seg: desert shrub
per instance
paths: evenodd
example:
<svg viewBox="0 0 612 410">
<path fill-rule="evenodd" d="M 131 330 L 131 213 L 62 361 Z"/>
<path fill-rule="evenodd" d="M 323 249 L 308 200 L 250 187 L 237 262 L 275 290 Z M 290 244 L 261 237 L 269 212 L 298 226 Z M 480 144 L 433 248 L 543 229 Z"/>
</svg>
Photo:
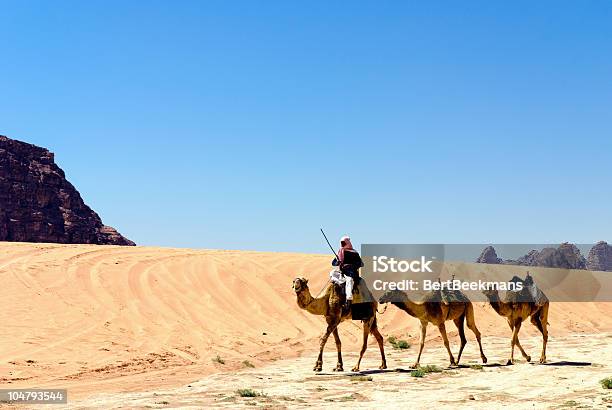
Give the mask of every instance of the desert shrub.
<svg viewBox="0 0 612 410">
<path fill-rule="evenodd" d="M 443 371 L 443 369 L 435 365 L 426 365 L 428 366 L 421 367 L 420 370 L 422 370 L 425 374 L 430 373 L 438 373 Z"/>
<path fill-rule="evenodd" d="M 480 364 L 471 364 L 470 367 L 471 369 L 476 370 L 483 370 L 483 366 Z"/>
<path fill-rule="evenodd" d="M 213 361 L 213 362 L 221 364 L 225 364 L 225 362 L 217 353 L 217 356 L 211 360 Z"/>
<path fill-rule="evenodd" d="M 600 382 L 603 388 L 606 389 L 612 389 L 612 377 L 607 377 L 609 378 L 602 379 Z"/>
<path fill-rule="evenodd" d="M 402 349 L 406 349 L 410 347 L 410 345 L 407 341 L 403 340 L 399 340 L 397 343 L 397 348 Z"/>
<path fill-rule="evenodd" d="M 235 392 L 241 397 L 257 397 L 261 395 L 260 393 L 248 388 L 244 389 L 239 389 Z"/>
<path fill-rule="evenodd" d="M 403 340 L 399 340 L 394 336 L 389 336 L 388 339 L 389 342 L 394 348 L 399 349 L 406 349 L 410 347 L 409 343 L 407 341 Z"/>
<path fill-rule="evenodd" d="M 419 369 L 416 369 L 416 370 L 411 371 L 410 375 L 413 377 L 420 377 L 418 378 L 424 377 L 425 373 L 426 374 L 423 370 Z"/>
<path fill-rule="evenodd" d="M 351 376 L 350 379 L 353 382 L 367 381 L 371 381 L 374 379 L 370 376 Z"/>
<path fill-rule="evenodd" d="M 256 367 L 250 362 L 251 361 L 246 360 L 245 359 L 242 363 L 245 367 L 252 368 Z"/>
</svg>

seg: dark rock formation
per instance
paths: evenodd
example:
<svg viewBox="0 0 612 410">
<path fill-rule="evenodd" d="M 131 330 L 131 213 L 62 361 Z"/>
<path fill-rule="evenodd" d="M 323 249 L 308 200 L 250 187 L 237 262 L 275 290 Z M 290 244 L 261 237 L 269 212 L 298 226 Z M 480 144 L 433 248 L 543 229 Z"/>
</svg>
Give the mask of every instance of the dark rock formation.
<svg viewBox="0 0 612 410">
<path fill-rule="evenodd" d="M 519 263 L 529 266 L 540 266 L 556 268 L 575 269 L 586 269 L 586 260 L 581 254 L 579 250 L 574 244 L 564 243 L 557 248 L 545 248 L 540 251 L 533 252 L 533 251 L 528 254 L 525 263 Z"/>
<path fill-rule="evenodd" d="M 557 248 L 544 248 L 540 251 L 536 250 L 532 250 L 525 255 L 516 260 L 501 260 L 497 263 L 501 263 L 509 265 L 534 266 L 570 269 L 587 269 L 587 264 L 586 260 L 581 254 L 579 249 L 573 244 L 567 243 L 563 243 Z M 489 246 L 483 250 L 483 252 L 476 262 L 483 263 L 495 263 L 497 262 L 481 262 L 481 258 L 487 253 L 486 257 L 491 258 L 488 260 L 493 260 L 493 255 L 497 256 L 493 247 Z"/>
<path fill-rule="evenodd" d="M 482 252 L 478 258 L 477 257 L 476 263 L 496 264 L 500 264 L 504 261 L 498 257 L 495 250 L 493 246 L 487 246 Z"/>
<path fill-rule="evenodd" d="M 538 259 L 541 252 L 536 250 L 531 250 L 525 255 L 521 257 L 517 260 L 509 260 L 505 262 L 508 264 L 516 265 L 531 266 L 538 266 Z M 554 249 L 552 248 L 545 248 L 541 251 L 545 251 L 547 249 Z M 545 252 L 548 253 L 548 251 Z"/>
<path fill-rule="evenodd" d="M 54 163 L 54 154 L 40 147 L 0 136 L 0 241 L 45 242 L 128 245 L 136 245 L 121 235 L 113 228 L 103 225 L 99 216 L 84 203 L 80 195 L 73 185 L 66 180 L 64 172 Z"/>
<path fill-rule="evenodd" d="M 592 247 L 588 254 L 587 261 L 587 266 L 589 270 L 594 271 L 612 271 L 612 245 L 610 245 L 606 242 L 600 241 Z"/>
</svg>

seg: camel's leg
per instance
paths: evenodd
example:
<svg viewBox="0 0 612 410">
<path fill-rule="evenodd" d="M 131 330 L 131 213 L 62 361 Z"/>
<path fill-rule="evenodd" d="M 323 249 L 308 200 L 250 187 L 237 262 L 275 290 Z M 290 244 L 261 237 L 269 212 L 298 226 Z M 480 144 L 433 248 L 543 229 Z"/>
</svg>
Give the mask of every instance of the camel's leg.
<svg viewBox="0 0 612 410">
<path fill-rule="evenodd" d="M 365 352 L 367 348 L 367 342 L 370 331 L 370 325 L 369 321 L 364 321 L 363 324 L 363 337 L 362 346 L 357 364 L 355 366 L 351 371 L 355 372 L 359 371 L 360 365 L 360 363 Z"/>
<path fill-rule="evenodd" d="M 458 330 L 461 344 L 460 347 L 456 363 L 459 364 L 460 359 L 464 348 L 467 343 L 467 340 L 465 336 L 464 327 L 464 321 L 465 315 L 461 315 L 460 317 L 454 320 L 454 322 Z"/>
<path fill-rule="evenodd" d="M 543 344 L 541 356 L 539 363 L 546 363 L 546 349 L 548 338 L 548 328 L 547 330 L 548 322 L 548 314 L 549 304 L 547 303 L 542 309 L 542 313 L 539 318 L 542 326 Z"/>
<path fill-rule="evenodd" d="M 376 339 L 379 346 L 382 361 L 381 365 L 378 369 L 385 369 L 387 368 L 385 355 L 384 350 L 384 346 L 383 337 L 380 333 L 377 327 L 376 327 L 372 329 L 372 333 L 375 338 Z"/>
<path fill-rule="evenodd" d="M 509 316 L 508 319 L 508 323 L 513 333 L 511 339 L 511 354 L 510 358 L 507 362 L 507 365 L 513 365 L 514 363 L 514 358 L 513 360 L 514 354 L 514 349 L 515 331 L 514 333 L 515 326 L 511 318 Z"/>
<path fill-rule="evenodd" d="M 445 325 L 446 324 L 442 323 L 438 326 L 441 336 L 442 334 L 443 341 L 449 355 L 450 365 L 452 366 L 457 364 L 451 351 L 449 341 L 446 332 Z"/>
<path fill-rule="evenodd" d="M 511 344 L 511 356 L 507 364 L 514 364 L 514 349 L 515 345 L 518 347 L 521 353 L 526 360 L 529 361 L 532 359 L 527 355 L 520 344 L 518 336 L 522 323 L 522 319 L 518 319 L 514 325 L 513 330 L 513 334 Z"/>
<path fill-rule="evenodd" d="M 547 328 L 548 320 L 547 322 L 548 310 L 548 305 L 544 305 L 536 314 L 532 315 L 531 320 L 532 324 L 534 324 L 542 334 L 543 338 L 543 342 L 542 351 L 539 363 L 546 363 L 546 348 L 548 337 L 548 332 Z"/>
<path fill-rule="evenodd" d="M 421 321 L 421 327 L 419 351 L 416 362 L 410 367 L 413 368 L 418 368 L 420 364 L 420 360 L 424 345 L 426 334 L 426 330 L 428 322 L 424 321 Z"/>
<path fill-rule="evenodd" d="M 523 357 L 529 362 L 531 361 L 531 357 L 525 352 L 520 343 L 518 336 L 522 322 L 519 322 L 515 327 L 516 334 L 515 339 L 515 344 L 519 349 Z"/>
<path fill-rule="evenodd" d="M 333 331 L 333 335 L 335 340 L 337 351 L 338 356 L 338 360 L 336 368 L 333 369 L 333 371 L 343 371 L 343 363 L 341 351 L 341 341 L 338 332 L 338 328 L 336 327 Z"/>
<path fill-rule="evenodd" d="M 338 323 L 334 322 L 328 321 L 328 325 L 326 330 L 320 339 L 320 352 L 317 361 L 313 370 L 316 371 L 322 371 L 323 360 L 322 360 L 324 348 L 329 336 L 337 327 Z"/>
<path fill-rule="evenodd" d="M 487 358 L 483 351 L 481 340 L 481 334 L 476 326 L 475 322 L 473 306 L 471 303 L 468 306 L 466 314 L 466 322 L 467 326 L 474 334 L 477 340 L 479 346 L 482 362 L 486 364 L 487 362 Z"/>
</svg>

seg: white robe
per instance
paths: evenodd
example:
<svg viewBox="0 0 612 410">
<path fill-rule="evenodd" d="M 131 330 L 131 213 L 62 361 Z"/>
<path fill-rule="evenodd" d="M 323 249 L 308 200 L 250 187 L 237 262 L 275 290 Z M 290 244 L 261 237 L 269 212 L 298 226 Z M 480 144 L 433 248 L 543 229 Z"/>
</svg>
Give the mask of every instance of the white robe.
<svg viewBox="0 0 612 410">
<path fill-rule="evenodd" d="M 352 277 L 347 276 L 342 274 L 342 272 L 338 270 L 331 270 L 329 275 L 332 282 L 340 285 L 345 284 L 345 291 L 347 300 L 353 300 L 353 295 L 352 291 L 354 282 Z"/>
</svg>

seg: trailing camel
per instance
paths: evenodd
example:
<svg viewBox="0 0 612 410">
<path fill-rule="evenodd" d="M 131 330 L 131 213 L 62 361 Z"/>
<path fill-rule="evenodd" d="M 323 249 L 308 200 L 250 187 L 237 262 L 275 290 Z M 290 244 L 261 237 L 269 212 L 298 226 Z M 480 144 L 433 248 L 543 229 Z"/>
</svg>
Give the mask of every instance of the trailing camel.
<svg viewBox="0 0 612 410">
<path fill-rule="evenodd" d="M 524 350 L 519 341 L 518 335 L 523 321 L 530 317 L 531 323 L 541 332 L 543 339 L 543 343 L 539 363 L 546 363 L 546 347 L 548 339 L 548 322 L 549 300 L 540 290 L 536 288 L 531 277 L 528 272 L 525 282 L 516 276 L 511 280 L 522 282 L 526 285 L 522 293 L 507 291 L 502 301 L 497 290 L 487 290 L 483 291 L 493 309 L 501 316 L 506 318 L 509 326 L 513 333 L 511 341 L 511 355 L 507 362 L 508 366 L 514 364 L 514 346 L 518 347 L 523 357 L 530 363 L 531 357 Z"/>
</svg>

